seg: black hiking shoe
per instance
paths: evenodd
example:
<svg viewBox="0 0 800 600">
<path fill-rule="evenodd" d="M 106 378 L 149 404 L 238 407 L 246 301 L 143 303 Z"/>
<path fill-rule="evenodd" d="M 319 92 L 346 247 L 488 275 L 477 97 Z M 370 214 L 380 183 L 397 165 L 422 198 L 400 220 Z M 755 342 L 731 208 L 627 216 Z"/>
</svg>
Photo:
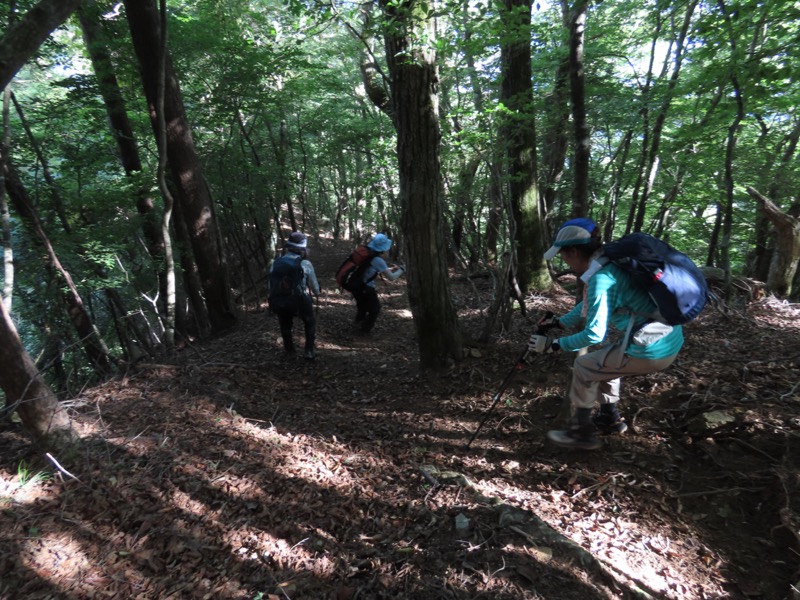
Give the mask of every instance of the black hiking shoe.
<svg viewBox="0 0 800 600">
<path fill-rule="evenodd" d="M 314 349 L 306 349 L 304 353 L 304 358 L 307 360 L 311 361 L 315 360 L 316 356 L 315 351 Z"/>
<path fill-rule="evenodd" d="M 624 418 L 618 415 L 614 416 L 601 412 L 597 412 L 592 418 L 592 422 L 601 435 L 606 435 L 621 434 L 628 430 L 628 426 L 625 422 Z"/>
<path fill-rule="evenodd" d="M 581 426 L 573 425 L 569 429 L 548 431 L 547 436 L 550 441 L 561 447 L 582 450 L 593 450 L 600 449 L 603 445 L 603 441 L 597 437 L 597 430 L 592 426 Z"/>
</svg>

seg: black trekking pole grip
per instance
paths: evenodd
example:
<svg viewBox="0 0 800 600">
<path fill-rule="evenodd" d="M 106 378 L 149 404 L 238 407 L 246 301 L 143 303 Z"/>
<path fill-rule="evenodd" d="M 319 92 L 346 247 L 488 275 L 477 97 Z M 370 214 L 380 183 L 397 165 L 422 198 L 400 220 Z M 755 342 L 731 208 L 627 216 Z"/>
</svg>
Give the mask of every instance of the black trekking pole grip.
<svg viewBox="0 0 800 600">
<path fill-rule="evenodd" d="M 540 320 L 540 321 L 553 319 L 555 315 L 552 311 L 547 311 L 544 316 Z M 539 325 L 537 323 L 537 333 L 541 333 Z"/>
</svg>

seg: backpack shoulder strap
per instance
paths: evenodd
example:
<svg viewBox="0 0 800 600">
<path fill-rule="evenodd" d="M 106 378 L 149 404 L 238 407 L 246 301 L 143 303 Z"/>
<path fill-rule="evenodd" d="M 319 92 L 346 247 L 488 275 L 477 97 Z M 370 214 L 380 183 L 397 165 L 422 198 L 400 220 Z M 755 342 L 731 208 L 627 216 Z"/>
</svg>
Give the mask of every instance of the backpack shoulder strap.
<svg viewBox="0 0 800 600">
<path fill-rule="evenodd" d="M 373 261 L 378 255 L 378 253 L 369 248 L 369 255 L 367 259 L 363 264 L 363 269 L 366 273 L 367 268 L 371 267 Z M 377 278 L 380 273 L 376 270 L 376 271 L 372 276 L 365 280 L 365 285 L 373 281 Z"/>
</svg>

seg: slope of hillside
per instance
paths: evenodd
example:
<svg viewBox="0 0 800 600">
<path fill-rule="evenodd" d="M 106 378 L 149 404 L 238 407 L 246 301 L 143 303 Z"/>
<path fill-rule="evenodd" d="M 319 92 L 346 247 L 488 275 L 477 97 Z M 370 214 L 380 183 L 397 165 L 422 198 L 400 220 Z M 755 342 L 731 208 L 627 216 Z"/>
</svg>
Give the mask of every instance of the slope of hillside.
<svg viewBox="0 0 800 600">
<path fill-rule="evenodd" d="M 0 440 L 0 598 L 428 599 L 759 598 L 791 598 L 791 585 L 798 580 L 800 418 L 800 308 L 766 299 L 709 310 L 686 328 L 687 344 L 676 364 L 663 373 L 624 382 L 624 410 L 632 429 L 594 453 L 565 452 L 546 443 L 545 432 L 554 426 L 568 378 L 569 356 L 537 357 L 516 378 L 470 448 L 464 448 L 526 342 L 532 326 L 517 313 L 511 328 L 488 345 L 469 343 L 467 357 L 442 376 L 419 376 L 416 343 L 403 280 L 378 283 L 384 309 L 374 333 L 361 337 L 354 328 L 352 299 L 334 291 L 333 273 L 348 248 L 323 240 L 311 249 L 325 291 L 319 302 L 318 360 L 284 359 L 275 319 L 261 307 L 244 311 L 238 327 L 226 336 L 187 348 L 164 364 L 142 364 L 75 399 L 71 409 L 83 442 L 78 455 L 47 460 L 34 455 L 17 425 L 3 424 Z M 465 332 L 476 336 L 490 298 L 489 280 L 453 278 L 454 297 Z M 565 312 L 571 300 L 564 292 L 527 298 L 531 313 Z M 43 468 L 51 474 L 44 480 L 26 478 Z"/>
</svg>

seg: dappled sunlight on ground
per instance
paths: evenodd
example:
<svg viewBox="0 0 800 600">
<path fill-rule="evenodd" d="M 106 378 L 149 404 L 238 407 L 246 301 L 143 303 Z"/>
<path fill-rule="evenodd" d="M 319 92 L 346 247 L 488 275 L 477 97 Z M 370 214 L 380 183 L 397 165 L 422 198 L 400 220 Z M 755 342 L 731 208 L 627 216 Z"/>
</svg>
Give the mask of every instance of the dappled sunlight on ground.
<svg viewBox="0 0 800 600">
<path fill-rule="evenodd" d="M 169 364 L 144 364 L 87 392 L 70 408 L 83 443 L 75 453 L 55 456 L 64 471 L 34 453 L 16 426 L 0 430 L 0 599 L 66 597 L 275 599 L 517 599 L 589 600 L 649 595 L 669 599 L 785 597 L 797 565 L 796 544 L 780 520 L 792 506 L 792 476 L 797 470 L 793 441 L 800 430 L 798 375 L 800 324 L 792 307 L 752 304 L 746 312 L 723 315 L 712 309 L 687 329 L 687 348 L 675 365 L 663 373 L 626 382 L 623 410 L 632 429 L 595 453 L 566 453 L 545 443 L 546 430 L 556 425 L 570 366 L 564 356 L 538 357 L 518 373 L 469 449 L 465 449 L 529 336 L 531 324 L 515 312 L 510 328 L 485 345 L 470 341 L 464 360 L 436 377 L 418 374 L 413 324 L 401 281 L 378 283 L 384 308 L 372 335 L 358 335 L 353 325 L 354 304 L 348 295 L 327 293 L 320 299 L 317 361 L 283 357 L 275 319 L 264 310 L 244 313 L 236 332 L 186 350 Z M 567 292 L 531 297 L 529 309 L 561 311 L 570 303 Z M 736 421 L 723 430 L 700 430 L 696 420 L 709 411 L 727 411 Z M 313 257 L 327 288 L 341 257 L 315 250 Z M 483 326 L 476 307 L 457 306 L 463 327 L 474 334 Z M 461 297 L 490 296 L 486 281 L 466 284 Z M 45 481 L 32 478 L 39 470 L 49 473 Z"/>
</svg>

